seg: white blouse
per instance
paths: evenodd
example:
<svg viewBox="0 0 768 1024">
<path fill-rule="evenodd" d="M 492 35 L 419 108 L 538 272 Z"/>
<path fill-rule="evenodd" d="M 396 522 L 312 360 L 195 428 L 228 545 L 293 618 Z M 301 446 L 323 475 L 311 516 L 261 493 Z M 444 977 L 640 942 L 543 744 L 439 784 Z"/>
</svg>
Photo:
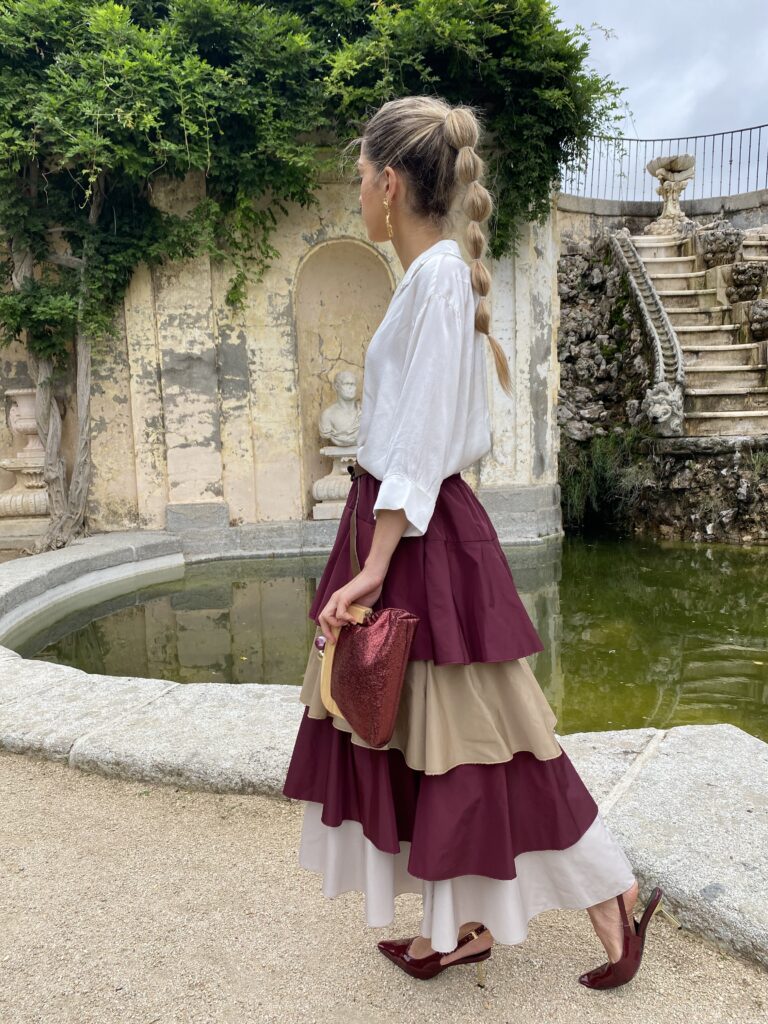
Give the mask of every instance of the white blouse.
<svg viewBox="0 0 768 1024">
<path fill-rule="evenodd" d="M 479 296 L 473 291 L 469 267 L 454 239 L 442 239 L 421 253 L 408 267 L 395 290 L 384 317 L 370 341 L 365 357 L 363 394 L 358 439 L 357 462 L 382 482 L 372 510 L 404 509 L 408 524 L 402 536 L 421 536 L 426 532 L 443 479 L 468 467 L 491 449 L 491 423 L 487 397 L 486 354 L 487 338 L 473 327 Z"/>
</svg>

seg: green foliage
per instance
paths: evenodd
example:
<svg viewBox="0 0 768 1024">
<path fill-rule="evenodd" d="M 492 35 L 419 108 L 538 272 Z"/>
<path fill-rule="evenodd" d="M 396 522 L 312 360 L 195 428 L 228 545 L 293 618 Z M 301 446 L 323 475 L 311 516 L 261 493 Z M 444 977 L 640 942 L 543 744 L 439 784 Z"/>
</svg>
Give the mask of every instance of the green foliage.
<svg viewBox="0 0 768 1024">
<path fill-rule="evenodd" d="M 756 480 L 765 480 L 768 476 L 768 453 L 767 449 L 755 448 L 748 444 L 744 464 L 754 475 Z"/>
<path fill-rule="evenodd" d="M 0 345 L 7 344 L 26 330 L 28 348 L 37 359 L 50 359 L 56 369 L 64 366 L 67 354 L 67 345 L 73 340 L 77 319 L 77 301 L 67 281 L 42 281 L 27 277 L 20 290 L 0 294 Z"/>
<path fill-rule="evenodd" d="M 583 30 L 563 30 L 550 0 L 473 0 L 471 7 L 456 0 L 373 0 L 288 0 L 270 5 L 239 0 L 125 0 L 0 0 L 0 222 L 7 248 L 4 285 L 8 292 L 12 273 L 32 255 L 37 285 L 4 300 L 5 325 L 0 344 L 27 329 L 31 345 L 64 361 L 76 311 L 76 327 L 95 340 L 109 335 L 114 314 L 138 262 L 152 264 L 203 253 L 232 267 L 226 301 L 236 306 L 244 302 L 249 281 L 259 280 L 278 253 L 271 240 L 287 204 L 317 205 L 319 138 L 341 144 L 382 101 L 408 93 L 436 92 L 452 102 L 470 102 L 482 110 L 488 133 L 489 185 L 497 204 L 489 229 L 491 254 L 498 257 L 514 247 L 519 221 L 548 216 L 552 186 L 561 160 L 575 161 L 587 138 L 607 122 L 621 90 L 584 67 L 588 52 Z M 183 179 L 192 170 L 204 175 L 206 194 L 182 216 L 172 216 L 151 202 L 156 177 Z M 40 316 L 33 316 L 31 302 L 40 301 Z"/>
<path fill-rule="evenodd" d="M 617 290 L 610 307 L 608 321 L 608 328 L 614 340 L 617 350 L 623 351 L 626 347 L 626 342 L 628 338 L 628 324 L 626 316 L 627 309 L 633 302 L 633 296 L 631 292 L 627 274 L 622 272 L 618 280 Z M 608 358 L 608 353 L 602 353 Z"/>
<path fill-rule="evenodd" d="M 300 130 L 323 123 L 323 92 L 318 69 L 324 52 L 297 14 L 230 0 L 180 0 L 172 5 L 145 3 L 126 6 L 100 0 L 15 0 L 0 5 L 0 166 L 0 221 L 8 251 L 3 267 L 6 291 L 14 271 L 32 255 L 37 277 L 44 265 L 47 286 L 76 296 L 77 326 L 94 340 L 109 336 L 115 311 L 138 262 L 155 263 L 206 252 L 216 260 L 229 259 L 233 269 L 227 300 L 242 304 L 248 279 L 258 279 L 277 254 L 269 239 L 287 202 L 316 203 L 313 147 L 294 140 Z M 206 175 L 206 196 L 182 218 L 151 205 L 155 177 L 184 178 L 191 170 Z M 30 334 L 30 347 L 46 343 L 57 360 L 64 360 L 72 325 L 64 310 L 57 325 L 51 301 L 45 301 L 43 336 Z M 35 289 L 10 308 L 0 344 L 7 344 L 15 331 L 31 330 L 29 303 Z"/>
<path fill-rule="evenodd" d="M 497 203 L 489 228 L 489 250 L 494 259 L 516 249 L 521 221 L 545 221 L 550 212 L 551 192 L 562 162 L 578 165 L 585 157 L 587 138 L 612 124 L 622 89 L 585 67 L 589 47 L 583 29 L 566 30 L 555 16 L 555 5 L 547 0 L 475 0 L 470 6 L 453 0 L 414 0 L 390 3 L 376 0 L 371 6 L 368 31 L 329 54 L 328 92 L 337 109 L 337 125 L 343 130 L 363 119 L 368 108 L 399 95 L 436 92 L 452 103 L 467 102 L 482 109 L 489 145 L 484 154 L 489 166 L 488 186 Z"/>
<path fill-rule="evenodd" d="M 628 427 L 621 433 L 610 432 L 603 435 L 595 435 L 583 444 L 563 435 L 559 458 L 559 477 L 564 528 L 574 530 L 582 529 L 589 521 L 620 530 L 626 530 L 639 503 L 643 482 L 647 474 L 645 459 L 638 446 L 641 440 L 654 437 L 646 427 Z"/>
</svg>

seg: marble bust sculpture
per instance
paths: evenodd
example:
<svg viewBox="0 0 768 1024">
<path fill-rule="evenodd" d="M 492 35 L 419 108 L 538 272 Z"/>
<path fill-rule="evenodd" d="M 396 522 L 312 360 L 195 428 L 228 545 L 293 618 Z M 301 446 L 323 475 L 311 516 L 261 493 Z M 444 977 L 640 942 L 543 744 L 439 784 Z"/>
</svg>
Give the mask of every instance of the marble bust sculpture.
<svg viewBox="0 0 768 1024">
<path fill-rule="evenodd" d="M 319 432 L 322 438 L 328 438 L 335 446 L 346 447 L 356 444 L 361 414 L 361 402 L 356 398 L 357 390 L 357 375 L 351 371 L 341 371 L 334 377 L 334 387 L 338 396 L 336 402 L 322 410 L 319 420 Z"/>
<path fill-rule="evenodd" d="M 352 482 L 346 467 L 355 461 L 357 450 L 357 439 L 361 416 L 361 402 L 357 399 L 358 377 L 354 371 L 342 370 L 335 375 L 333 383 L 337 398 L 334 403 L 322 409 L 318 422 L 319 435 L 331 442 L 320 448 L 320 454 L 333 459 L 331 472 L 313 483 L 312 493 L 317 502 L 312 509 L 313 519 L 336 519 L 341 517 Z"/>
</svg>

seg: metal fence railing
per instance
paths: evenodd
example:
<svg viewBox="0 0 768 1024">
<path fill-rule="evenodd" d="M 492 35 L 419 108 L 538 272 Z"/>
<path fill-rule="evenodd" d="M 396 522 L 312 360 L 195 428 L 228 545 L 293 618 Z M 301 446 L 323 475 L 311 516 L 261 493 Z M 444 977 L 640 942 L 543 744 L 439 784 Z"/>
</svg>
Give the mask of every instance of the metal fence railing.
<svg viewBox="0 0 768 1024">
<path fill-rule="evenodd" d="M 598 199 L 633 200 L 658 200 L 656 189 L 658 182 L 645 168 L 648 162 L 656 157 L 687 153 L 695 157 L 694 176 L 681 195 L 681 203 L 693 199 L 727 196 L 768 187 L 768 123 L 755 127 L 713 134 L 661 139 L 641 139 L 595 136 L 590 139 L 586 159 L 578 166 L 565 165 L 561 169 L 560 191 L 565 194 Z"/>
</svg>

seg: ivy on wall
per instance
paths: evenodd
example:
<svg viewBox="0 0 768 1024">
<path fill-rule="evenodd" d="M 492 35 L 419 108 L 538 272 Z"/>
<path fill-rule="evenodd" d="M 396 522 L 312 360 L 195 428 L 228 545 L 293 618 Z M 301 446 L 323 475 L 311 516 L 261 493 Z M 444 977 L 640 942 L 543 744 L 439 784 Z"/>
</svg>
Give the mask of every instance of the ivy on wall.
<svg viewBox="0 0 768 1024">
<path fill-rule="evenodd" d="M 290 203 L 316 206 L 322 163 L 317 157 L 321 138 L 333 148 L 359 133 L 362 122 L 385 100 L 405 94 L 432 93 L 480 107 L 487 130 L 488 185 L 497 203 L 489 229 L 489 249 L 494 258 L 514 250 L 520 221 L 547 218 L 559 164 L 578 163 L 587 137 L 609 125 L 622 89 L 587 68 L 588 46 L 584 30 L 563 30 L 550 0 L 401 0 L 285 0 L 266 4 L 231 0 L 125 0 L 0 0 L 0 232 L 5 248 L 0 306 L 0 347 L 21 337 L 28 347 L 30 373 L 37 387 L 36 420 L 46 451 L 45 474 L 52 524 L 39 548 L 64 545 L 83 525 L 90 475 L 90 371 L 92 346 L 110 342 L 114 315 L 136 268 L 205 254 L 231 268 L 226 300 L 233 308 L 243 305 L 249 281 L 258 281 L 279 253 L 271 240 Z M 71 483 L 67 483 L 60 450 L 61 422 L 53 387 L 73 352 L 76 368 L 78 435 Z M 164 211 L 152 198 L 157 179 L 183 179 L 192 171 L 205 176 L 205 196 L 184 213 Z"/>
<path fill-rule="evenodd" d="M 415 0 L 393 3 L 352 0 L 287 0 L 269 5 L 223 0 L 115 3 L 98 0 L 9 0 L 0 6 L 0 226 L 7 249 L 6 278 L 16 289 L 0 298 L 4 342 L 26 330 L 29 349 L 63 362 L 77 321 L 95 338 L 109 334 L 111 318 L 139 261 L 153 264 L 206 252 L 233 267 L 227 299 L 235 307 L 243 302 L 248 279 L 258 280 L 278 253 L 271 240 L 288 203 L 317 204 L 318 172 L 314 140 L 320 132 L 342 143 L 382 101 L 402 94 L 432 92 L 482 108 L 488 132 L 489 185 L 497 203 L 489 229 L 490 253 L 497 258 L 514 248 L 520 221 L 546 218 L 559 164 L 576 160 L 587 136 L 607 126 L 622 89 L 587 68 L 588 44 L 584 30 L 564 30 L 548 0 Z M 182 177 L 193 169 L 206 174 L 206 198 L 184 217 L 161 212 L 152 205 L 152 184 L 158 175 Z"/>
</svg>

